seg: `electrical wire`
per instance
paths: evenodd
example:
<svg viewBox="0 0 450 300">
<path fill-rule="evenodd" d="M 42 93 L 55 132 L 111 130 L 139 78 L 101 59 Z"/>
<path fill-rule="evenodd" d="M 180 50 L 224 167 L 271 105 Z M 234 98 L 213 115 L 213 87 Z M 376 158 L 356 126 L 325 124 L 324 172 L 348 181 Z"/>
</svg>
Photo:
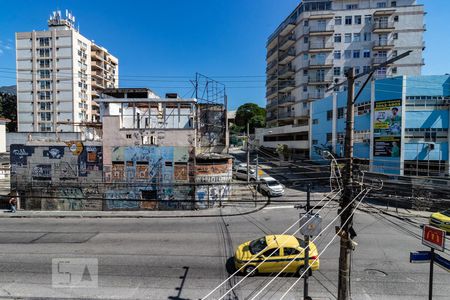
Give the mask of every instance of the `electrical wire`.
<svg viewBox="0 0 450 300">
<path fill-rule="evenodd" d="M 263 249 L 256 254 L 248 261 L 225 280 L 217 286 L 201 299 L 203 300 L 207 298 L 215 292 L 219 288 L 228 281 L 234 276 L 240 272 L 253 261 L 261 254 L 265 251 L 268 250 L 271 245 L 275 243 L 275 241 L 273 241 Z M 311 211 L 327 198 L 333 193 L 336 194 L 330 198 L 327 203 L 329 203 L 341 192 L 340 190 L 336 192 L 332 191 L 322 198 L 320 202 L 313 207 L 310 211 Z M 232 287 L 223 295 L 218 299 L 223 299 L 227 295 L 245 279 L 252 273 L 249 273 Z M 305 214 L 285 230 L 281 235 L 284 235 L 306 216 L 308 214 Z M 273 253 L 267 257 L 258 266 L 260 265 L 270 257 Z M 298 232 L 301 228 L 294 231 Z M 283 245 L 276 248 L 281 248 L 284 244 Z M 321 209 L 325 207 L 324 205 Z M 306 225 L 305 223 L 302 227 Z"/>
<path fill-rule="evenodd" d="M 287 264 L 282 270 L 278 273 L 261 289 L 260 289 L 258 293 L 251 298 L 251 300 L 253 300 L 263 291 L 279 276 L 297 259 L 302 255 L 307 247 L 309 248 L 309 245 L 305 245 L 307 246 Z M 315 238 L 309 243 L 314 243 L 324 231 L 328 229 L 340 216 L 349 206 L 353 204 L 356 200 L 365 190 L 361 190 L 349 203 L 345 206 L 333 220 L 323 229 L 321 231 L 316 238 Z"/>
<path fill-rule="evenodd" d="M 295 282 L 294 282 L 282 296 L 280 300 L 284 299 L 284 298 L 289 292 L 298 282 L 312 266 L 328 248 L 337 236 L 341 233 L 342 229 L 348 222 L 354 214 L 363 200 L 370 190 L 371 189 L 367 189 L 365 193 L 361 198 L 353 210 L 350 215 L 344 222 L 339 229 L 337 233 L 335 233 L 330 241 L 325 247 L 317 256 L 314 260 L 312 264 L 308 264 L 308 266 Z"/>
</svg>

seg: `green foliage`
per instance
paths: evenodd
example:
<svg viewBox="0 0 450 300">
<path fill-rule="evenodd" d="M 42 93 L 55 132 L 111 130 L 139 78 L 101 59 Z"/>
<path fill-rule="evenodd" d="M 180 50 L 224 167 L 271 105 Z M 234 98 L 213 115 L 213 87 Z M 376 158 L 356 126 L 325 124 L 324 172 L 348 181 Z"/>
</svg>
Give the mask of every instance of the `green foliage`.
<svg viewBox="0 0 450 300">
<path fill-rule="evenodd" d="M 239 126 L 243 129 L 242 131 L 246 130 L 247 123 L 249 123 L 250 133 L 254 133 L 254 129 L 258 127 L 265 127 L 266 110 L 253 103 L 245 103 L 237 109 L 235 121 L 237 126 Z"/>
<path fill-rule="evenodd" d="M 279 154 L 283 155 L 284 157 L 288 157 L 289 155 L 289 149 L 288 145 L 284 144 L 278 144 L 275 151 Z"/>
<path fill-rule="evenodd" d="M 8 132 L 13 132 L 17 131 L 17 109 L 16 96 L 10 94 L 0 93 L 0 116 L 8 119 L 12 121 L 8 123 L 7 122 L 6 127 Z"/>
</svg>

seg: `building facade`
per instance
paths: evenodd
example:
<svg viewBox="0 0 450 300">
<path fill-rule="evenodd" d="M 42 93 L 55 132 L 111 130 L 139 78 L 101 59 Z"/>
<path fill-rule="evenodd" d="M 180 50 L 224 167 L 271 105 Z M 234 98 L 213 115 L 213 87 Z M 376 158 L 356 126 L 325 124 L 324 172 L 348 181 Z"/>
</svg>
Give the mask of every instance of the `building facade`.
<svg viewBox="0 0 450 300">
<path fill-rule="evenodd" d="M 17 83 L 17 119 L 19 132 L 78 132 L 81 124 L 98 120 L 98 106 L 91 100 L 97 96 L 100 89 L 108 87 L 118 87 L 118 60 L 107 52 L 107 50 L 96 45 L 91 41 L 79 33 L 75 26 L 75 18 L 66 11 L 66 18 L 63 18 L 60 11 L 55 11 L 48 21 L 48 30 L 16 33 L 16 61 Z"/>
<path fill-rule="evenodd" d="M 340 0 L 327 1 L 303 0 L 269 38 L 267 42 L 266 70 L 267 126 L 266 135 L 270 141 L 277 137 L 270 137 L 269 131 L 275 132 L 271 127 L 280 127 L 281 134 L 291 134 L 292 130 L 284 132 L 283 125 L 304 126 L 309 124 L 310 103 L 331 94 L 328 88 L 335 83 L 344 81 L 347 67 L 354 67 L 357 74 L 409 50 L 414 50 L 408 57 L 384 68 L 379 69 L 375 75 L 378 78 L 400 75 L 420 75 L 423 64 L 422 52 L 424 48 L 423 33 L 425 29 L 423 20 L 424 10 L 423 5 L 417 5 L 415 0 L 385 1 L 361 0 L 352 2 Z M 309 146 L 302 141 L 294 146 L 299 155 L 307 155 Z M 303 134 L 303 130 L 292 134 L 290 142 L 295 142 L 295 135 Z"/>
<path fill-rule="evenodd" d="M 354 156 L 359 167 L 374 172 L 388 174 L 420 176 L 448 176 L 450 171 L 449 143 L 450 83 L 450 75 L 441 76 L 400 76 L 374 81 L 365 87 L 355 104 L 354 147 Z M 347 96 L 347 92 L 339 92 L 327 97 L 316 101 L 311 104 L 310 152 L 311 160 L 319 162 L 323 162 L 323 149 L 335 154 L 336 158 L 343 157 L 344 151 L 345 121 Z"/>
</svg>

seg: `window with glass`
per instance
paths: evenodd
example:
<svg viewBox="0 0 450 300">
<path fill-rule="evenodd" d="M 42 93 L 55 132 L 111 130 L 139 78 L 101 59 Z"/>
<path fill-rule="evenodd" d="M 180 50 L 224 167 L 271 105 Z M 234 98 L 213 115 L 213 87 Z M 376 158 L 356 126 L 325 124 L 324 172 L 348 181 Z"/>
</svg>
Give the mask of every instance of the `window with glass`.
<svg viewBox="0 0 450 300">
<path fill-rule="evenodd" d="M 341 119 L 344 118 L 345 114 L 345 108 L 343 107 L 339 108 L 337 110 L 337 119 Z"/>
<path fill-rule="evenodd" d="M 49 81 L 39 81 L 40 88 L 43 89 L 50 89 L 51 87 L 51 82 Z"/>
<path fill-rule="evenodd" d="M 334 42 L 337 43 L 341 43 L 341 34 L 335 34 L 334 37 Z"/>
<path fill-rule="evenodd" d="M 370 53 L 371 55 L 371 51 L 367 49 L 364 49 L 363 52 L 363 57 L 365 58 L 369 58 L 371 57 Z"/>
<path fill-rule="evenodd" d="M 50 102 L 39 102 L 40 110 L 50 110 L 52 109 L 51 105 L 52 107 L 52 103 Z"/>
<path fill-rule="evenodd" d="M 345 16 L 345 25 L 352 25 L 352 16 Z"/>
<path fill-rule="evenodd" d="M 49 79 L 50 77 L 50 70 L 40 70 L 39 73 L 41 79 Z"/>
<path fill-rule="evenodd" d="M 345 59 L 350 59 L 352 56 L 352 51 L 350 50 L 346 50 L 345 49 L 344 54 Z"/>
<path fill-rule="evenodd" d="M 42 47 L 48 47 L 50 44 L 50 38 L 46 37 L 42 38 L 39 38 L 39 46 Z"/>
<path fill-rule="evenodd" d="M 370 66 L 363 66 L 363 71 L 364 73 L 369 71 L 370 70 Z"/>
<path fill-rule="evenodd" d="M 333 71 L 334 76 L 340 76 L 341 74 L 341 68 L 339 67 L 335 67 L 334 66 Z"/>
<path fill-rule="evenodd" d="M 307 36 L 305 36 L 304 39 L 303 39 L 305 44 L 309 42 L 309 37 Z"/>
<path fill-rule="evenodd" d="M 386 6 L 386 2 L 377 2 L 376 4 L 377 8 L 386 8 L 387 4 Z"/>
<path fill-rule="evenodd" d="M 42 100 L 50 100 L 51 98 L 51 92 L 49 91 L 43 91 L 39 92 L 39 99 Z"/>
<path fill-rule="evenodd" d="M 341 59 L 341 51 L 339 50 L 335 50 L 334 53 L 334 59 L 338 59 L 337 60 Z"/>
<path fill-rule="evenodd" d="M 49 112 L 41 112 L 40 115 L 40 120 L 43 121 L 51 121 L 51 113 Z"/>
<path fill-rule="evenodd" d="M 39 56 L 42 57 L 50 57 L 50 49 L 39 49 Z"/>
<path fill-rule="evenodd" d="M 43 59 L 39 60 L 39 67 L 42 68 L 49 68 L 50 66 L 50 60 L 48 59 Z"/>
<path fill-rule="evenodd" d="M 371 32 L 365 32 L 363 35 L 364 41 L 370 41 L 372 40 L 371 36 Z"/>
<path fill-rule="evenodd" d="M 345 33 L 345 37 L 344 39 L 345 43 L 351 43 L 352 35 L 351 33 Z"/>
<path fill-rule="evenodd" d="M 361 40 L 361 34 L 359 33 L 354 33 L 353 36 L 353 41 L 356 42 L 360 42 Z"/>
<path fill-rule="evenodd" d="M 360 58 L 360 50 L 353 50 L 353 58 Z"/>
<path fill-rule="evenodd" d="M 357 24 L 362 24 L 362 17 L 361 15 L 357 15 L 355 16 L 354 17 L 354 23 Z"/>
<path fill-rule="evenodd" d="M 330 120 L 332 120 L 333 116 L 333 111 L 332 110 L 328 110 L 327 113 L 327 118 L 328 122 Z"/>
<path fill-rule="evenodd" d="M 342 17 L 340 16 L 336 16 L 335 19 L 335 25 L 342 25 Z"/>
<path fill-rule="evenodd" d="M 372 15 L 365 15 L 364 20 L 365 18 L 365 24 L 371 24 L 372 22 Z"/>
</svg>

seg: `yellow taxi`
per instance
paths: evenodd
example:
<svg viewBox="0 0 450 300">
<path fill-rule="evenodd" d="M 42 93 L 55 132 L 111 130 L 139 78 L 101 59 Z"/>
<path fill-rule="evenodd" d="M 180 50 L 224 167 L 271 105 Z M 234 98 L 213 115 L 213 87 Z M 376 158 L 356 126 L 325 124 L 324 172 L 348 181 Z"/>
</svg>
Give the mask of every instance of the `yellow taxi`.
<svg viewBox="0 0 450 300">
<path fill-rule="evenodd" d="M 303 269 L 305 257 L 304 249 L 306 245 L 306 242 L 292 235 L 269 235 L 255 240 L 246 242 L 240 245 L 235 252 L 234 261 L 236 269 L 238 270 L 245 266 L 241 271 L 245 274 L 253 275 L 257 273 L 266 273 L 279 272 L 289 264 L 292 260 L 296 260 L 288 266 L 283 272 L 286 273 L 299 273 Z M 316 245 L 310 241 L 309 246 L 310 270 L 319 270 L 319 259 L 315 260 L 318 255 L 318 251 Z M 249 263 L 245 265 L 248 261 Z M 262 253 L 258 255 L 262 251 Z"/>
<path fill-rule="evenodd" d="M 441 229 L 446 230 L 447 233 L 450 233 L 450 209 L 440 212 L 438 212 L 431 214 L 430 219 L 430 225 L 432 225 Z"/>
</svg>

